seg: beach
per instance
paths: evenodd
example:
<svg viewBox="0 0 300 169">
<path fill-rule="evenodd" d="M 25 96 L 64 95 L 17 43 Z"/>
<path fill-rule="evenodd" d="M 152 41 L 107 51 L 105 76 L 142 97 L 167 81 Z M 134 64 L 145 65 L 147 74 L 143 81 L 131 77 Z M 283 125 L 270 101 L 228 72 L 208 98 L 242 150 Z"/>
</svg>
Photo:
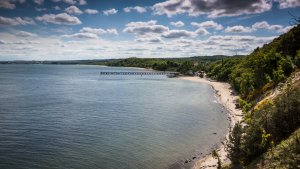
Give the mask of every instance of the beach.
<svg viewBox="0 0 300 169">
<path fill-rule="evenodd" d="M 236 102 L 238 98 L 238 96 L 234 94 L 233 90 L 231 88 L 230 84 L 222 82 L 212 81 L 208 79 L 204 78 L 194 77 L 180 77 L 181 79 L 196 82 L 210 84 L 215 91 L 219 102 L 228 110 L 230 119 L 230 128 L 232 128 L 237 122 L 241 121 L 243 117 L 242 114 L 242 110 L 236 108 Z M 192 169 L 193 169 L 216 168 L 217 164 L 217 159 L 213 158 L 211 154 L 211 153 L 196 161 Z M 226 154 L 225 148 L 223 144 L 220 144 L 216 150 L 222 162 L 222 164 L 229 164 L 230 162 L 228 158 L 226 156 L 227 152 Z M 226 139 L 228 137 L 229 133 L 226 135 Z"/>
</svg>

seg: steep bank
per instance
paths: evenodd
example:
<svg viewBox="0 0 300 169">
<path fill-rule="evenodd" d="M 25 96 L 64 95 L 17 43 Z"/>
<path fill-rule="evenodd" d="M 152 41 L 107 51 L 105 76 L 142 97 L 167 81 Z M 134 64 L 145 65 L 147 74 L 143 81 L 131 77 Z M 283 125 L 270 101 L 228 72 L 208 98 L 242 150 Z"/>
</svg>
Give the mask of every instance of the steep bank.
<svg viewBox="0 0 300 169">
<path fill-rule="evenodd" d="M 264 161 L 265 157 L 270 158 L 266 153 L 271 152 L 274 147 L 277 147 L 296 131 L 299 129 L 300 119 L 299 113 L 300 103 L 300 85 L 299 81 L 300 55 L 300 26 L 299 24 L 288 32 L 273 40 L 272 42 L 254 50 L 250 55 L 242 58 L 233 58 L 221 60 L 208 65 L 205 70 L 209 78 L 230 83 L 234 89 L 238 92 L 240 96 L 239 103 L 242 108 L 245 115 L 243 121 L 244 125 L 241 127 L 237 126 L 237 131 L 229 142 L 229 153 L 232 164 L 226 167 L 233 168 L 252 168 L 257 161 Z M 268 160 L 268 163 L 275 163 L 279 161 L 282 164 L 280 168 L 289 168 L 290 163 L 297 162 L 297 157 L 291 156 L 289 158 L 290 162 L 286 163 L 280 159 L 272 158 Z M 297 156 L 299 155 L 299 149 L 293 147 L 291 151 L 296 152 Z M 259 168 L 268 168 L 268 165 L 259 165 Z M 299 146 L 299 142 L 296 141 L 297 145 L 295 147 Z M 288 157 L 284 153 L 280 155 Z M 280 153 L 284 151 L 276 151 Z"/>
</svg>

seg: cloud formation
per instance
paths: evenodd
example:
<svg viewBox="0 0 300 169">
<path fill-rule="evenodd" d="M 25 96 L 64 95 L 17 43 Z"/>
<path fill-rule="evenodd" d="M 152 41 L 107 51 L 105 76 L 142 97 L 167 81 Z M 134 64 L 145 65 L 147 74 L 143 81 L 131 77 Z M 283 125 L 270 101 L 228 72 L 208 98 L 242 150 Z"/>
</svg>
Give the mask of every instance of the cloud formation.
<svg viewBox="0 0 300 169">
<path fill-rule="evenodd" d="M 15 4 L 10 0 L 1 0 L 0 3 L 0 8 L 13 9 L 15 8 Z"/>
<path fill-rule="evenodd" d="M 4 17 L 0 16 L 0 26 L 11 26 L 26 25 L 32 25 L 36 23 L 30 18 L 26 17 L 23 18 L 21 17 L 16 17 L 12 18 Z"/>
<path fill-rule="evenodd" d="M 42 5 L 44 2 L 44 0 L 33 0 L 33 2 L 39 5 Z"/>
<path fill-rule="evenodd" d="M 28 32 L 24 31 L 20 31 L 16 33 L 17 36 L 22 37 L 33 37 L 38 35 Z"/>
<path fill-rule="evenodd" d="M 204 28 L 209 29 L 207 28 L 212 28 L 216 30 L 222 30 L 224 27 L 222 25 L 215 22 L 211 20 L 210 21 L 200 22 L 202 23 L 192 22 L 191 25 L 201 28 Z"/>
<path fill-rule="evenodd" d="M 79 8 L 73 5 L 65 9 L 65 13 L 66 12 L 69 14 L 75 14 L 79 15 L 83 13 Z"/>
<path fill-rule="evenodd" d="M 300 1 L 298 0 L 276 0 L 274 1 L 279 3 L 279 7 L 280 9 L 291 8 L 299 7 L 300 5 Z"/>
<path fill-rule="evenodd" d="M 80 5 L 87 5 L 87 4 L 86 0 L 79 0 L 78 3 Z"/>
<path fill-rule="evenodd" d="M 139 13 L 143 13 L 147 12 L 147 9 L 144 7 L 138 6 L 134 6 L 136 7 L 127 7 L 123 9 L 124 11 L 124 12 L 128 13 L 134 11 L 138 12 Z"/>
<path fill-rule="evenodd" d="M 266 21 L 260 21 L 262 22 L 257 22 L 252 25 L 252 29 L 256 30 L 260 29 L 264 29 L 272 31 L 275 31 L 279 33 L 284 33 L 291 29 L 294 26 L 290 26 L 284 27 L 281 25 L 271 25 Z"/>
<path fill-rule="evenodd" d="M 98 39 L 98 36 L 96 34 L 92 33 L 74 33 L 76 34 L 66 35 L 61 36 L 64 38 L 72 38 L 87 39 Z"/>
<path fill-rule="evenodd" d="M 73 5 L 77 3 L 75 0 L 51 0 L 54 2 L 63 2 L 68 4 Z"/>
<path fill-rule="evenodd" d="M 178 38 L 185 38 L 194 37 L 196 36 L 195 32 L 193 32 L 185 30 L 171 30 L 167 32 L 162 35 L 162 37 L 167 38 L 173 38 L 171 39 Z"/>
<path fill-rule="evenodd" d="M 113 15 L 118 13 L 118 10 L 117 10 L 113 8 L 111 9 L 105 10 L 104 9 L 103 14 L 107 16 L 109 15 Z"/>
<path fill-rule="evenodd" d="M 170 24 L 176 27 L 183 27 L 185 25 L 182 21 L 178 21 L 176 22 L 170 22 Z"/>
<path fill-rule="evenodd" d="M 127 24 L 126 23 L 126 27 L 123 31 L 123 32 L 130 33 L 138 35 L 144 35 L 150 33 L 158 33 L 160 34 L 169 31 L 169 28 L 165 26 L 161 25 L 156 25 L 157 21 L 153 20 L 151 20 L 147 22 L 131 22 Z"/>
<path fill-rule="evenodd" d="M 118 31 L 115 29 L 107 29 L 97 28 L 85 27 L 81 29 L 80 32 L 83 33 L 91 33 L 100 35 L 103 34 L 109 34 L 118 35 Z"/>
<path fill-rule="evenodd" d="M 198 28 L 195 32 L 196 34 L 201 35 L 209 35 L 210 33 L 204 28 L 200 28 L 202 27 Z"/>
<path fill-rule="evenodd" d="M 248 33 L 254 31 L 253 29 L 249 27 L 245 27 L 240 25 L 235 25 L 237 26 L 227 27 L 225 30 L 225 32 L 236 33 Z"/>
<path fill-rule="evenodd" d="M 224 16 L 236 16 L 244 14 L 252 14 L 261 13 L 270 10 L 272 7 L 272 3 L 267 0 L 249 0 L 245 1 L 237 0 L 214 0 L 210 1 L 204 0 L 168 0 L 164 2 L 157 3 L 152 7 L 154 14 L 159 15 L 166 15 L 170 17 L 174 15 L 185 13 L 190 14 L 188 15 L 193 16 L 203 15 L 204 14 L 209 16 L 207 17 L 214 18 Z"/>
<path fill-rule="evenodd" d="M 100 12 L 98 10 L 92 9 L 87 9 L 86 8 L 85 13 L 90 14 L 98 14 Z"/>
<path fill-rule="evenodd" d="M 42 16 L 40 16 L 36 17 L 36 20 L 41 21 L 45 23 L 61 24 L 68 25 L 76 25 L 81 24 L 81 22 L 77 17 L 69 15 L 70 14 L 65 13 L 61 13 L 59 14 L 45 14 Z"/>
</svg>

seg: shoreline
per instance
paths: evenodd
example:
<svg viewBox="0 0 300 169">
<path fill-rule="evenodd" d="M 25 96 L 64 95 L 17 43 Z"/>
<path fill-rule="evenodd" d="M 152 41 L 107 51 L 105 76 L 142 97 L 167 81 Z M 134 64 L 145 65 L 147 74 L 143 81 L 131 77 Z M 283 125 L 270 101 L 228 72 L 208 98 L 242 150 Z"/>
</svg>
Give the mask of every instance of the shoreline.
<svg viewBox="0 0 300 169">
<path fill-rule="evenodd" d="M 238 109 L 237 110 L 235 104 L 238 97 L 238 96 L 234 94 L 229 83 L 213 81 L 211 81 L 205 78 L 194 77 L 182 76 L 184 77 L 179 77 L 180 79 L 185 80 L 191 81 L 199 83 L 204 83 L 210 85 L 215 91 L 217 96 L 218 102 L 224 106 L 228 111 L 228 115 L 230 119 L 230 126 L 229 133 L 233 127 L 237 122 L 242 121 L 243 117 L 242 110 Z M 190 168 L 195 169 L 217 168 L 216 167 L 217 163 L 217 159 L 213 158 L 210 152 L 209 154 L 202 157 L 194 162 L 194 165 Z M 223 165 L 225 164 L 229 164 L 230 162 L 228 158 L 226 157 L 227 153 L 225 150 L 224 141 L 222 141 L 222 143 L 218 145 L 216 149 L 215 149 L 218 154 L 219 155 Z M 225 137 L 228 138 L 229 134 L 228 132 Z"/>
</svg>

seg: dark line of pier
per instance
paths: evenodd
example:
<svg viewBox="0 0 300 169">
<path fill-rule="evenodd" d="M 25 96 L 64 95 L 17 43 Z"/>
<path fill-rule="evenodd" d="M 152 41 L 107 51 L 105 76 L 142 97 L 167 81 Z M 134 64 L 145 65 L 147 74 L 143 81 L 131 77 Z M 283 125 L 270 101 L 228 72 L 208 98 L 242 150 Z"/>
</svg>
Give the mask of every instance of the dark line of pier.
<svg viewBox="0 0 300 169">
<path fill-rule="evenodd" d="M 180 73 L 176 72 L 100 72 L 100 75 L 167 75 L 176 76 Z"/>
</svg>

